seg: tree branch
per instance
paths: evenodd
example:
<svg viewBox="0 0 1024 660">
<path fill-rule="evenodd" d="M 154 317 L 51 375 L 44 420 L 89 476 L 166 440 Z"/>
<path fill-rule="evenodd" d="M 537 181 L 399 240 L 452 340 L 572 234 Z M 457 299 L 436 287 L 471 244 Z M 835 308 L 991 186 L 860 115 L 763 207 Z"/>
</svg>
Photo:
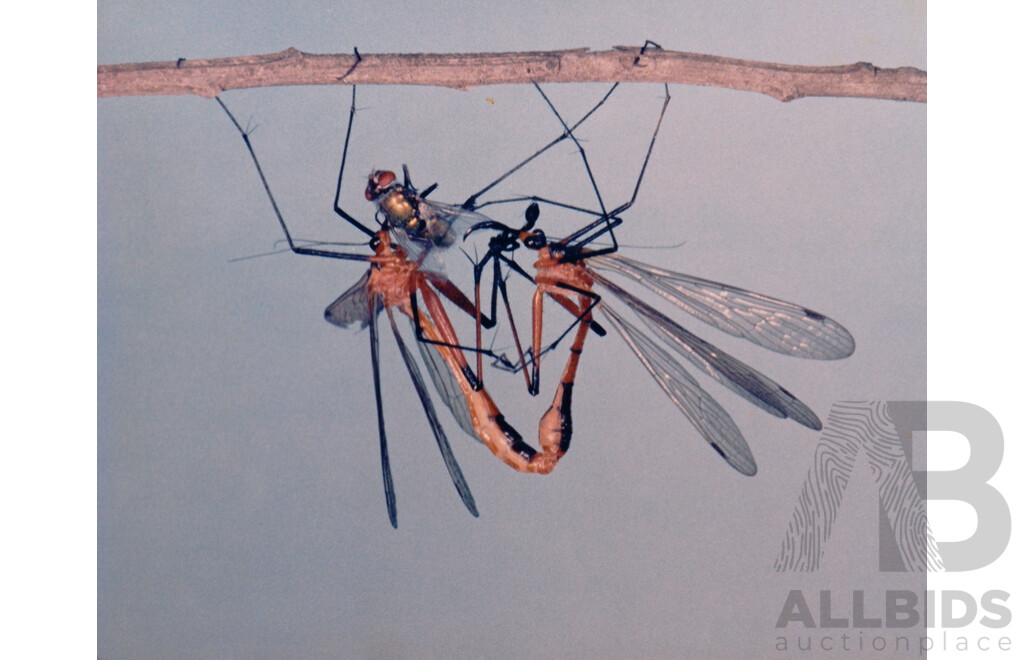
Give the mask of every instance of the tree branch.
<svg viewBox="0 0 1024 660">
<path fill-rule="evenodd" d="M 267 86 L 333 84 L 378 84 L 427 85 L 466 89 L 479 85 L 563 82 L 646 82 L 690 84 L 759 92 L 782 101 L 814 96 L 853 97 L 926 102 L 926 72 L 910 67 L 883 70 L 863 61 L 852 65 L 821 67 L 786 65 L 656 49 L 619 46 L 605 52 L 580 49 L 518 53 L 336 55 L 304 53 L 293 48 L 274 54 L 204 60 L 106 65 L 98 66 L 98 97 L 193 94 L 210 98 L 225 90 Z"/>
</svg>

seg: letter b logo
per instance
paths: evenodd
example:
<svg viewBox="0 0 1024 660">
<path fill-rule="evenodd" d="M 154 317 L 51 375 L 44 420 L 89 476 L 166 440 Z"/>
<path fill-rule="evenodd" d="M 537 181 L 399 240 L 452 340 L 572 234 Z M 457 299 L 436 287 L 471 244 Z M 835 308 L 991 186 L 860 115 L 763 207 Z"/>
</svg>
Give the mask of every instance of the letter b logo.
<svg viewBox="0 0 1024 660">
<path fill-rule="evenodd" d="M 878 491 L 880 520 L 879 565 L 881 570 L 926 570 L 967 571 L 984 567 L 999 557 L 1008 545 L 1010 530 L 1010 512 L 1004 497 L 986 482 L 994 475 L 1003 457 L 1003 432 L 991 414 L 977 406 L 961 402 L 874 402 L 840 402 L 833 406 L 815 453 L 815 464 L 808 474 L 775 566 L 777 571 L 817 571 L 858 455 L 864 453 Z M 970 459 L 958 470 L 927 472 L 927 498 L 933 500 L 964 501 L 976 510 L 978 525 L 973 537 L 957 542 L 935 542 L 927 522 L 922 474 L 913 474 L 908 456 L 913 431 L 956 431 L 969 442 Z"/>
</svg>

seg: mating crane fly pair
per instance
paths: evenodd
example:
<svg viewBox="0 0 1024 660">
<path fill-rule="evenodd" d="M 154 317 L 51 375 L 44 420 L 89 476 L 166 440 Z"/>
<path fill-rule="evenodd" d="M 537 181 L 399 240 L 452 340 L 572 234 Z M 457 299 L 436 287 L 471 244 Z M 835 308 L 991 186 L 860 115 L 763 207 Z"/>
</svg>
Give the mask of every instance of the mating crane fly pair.
<svg viewBox="0 0 1024 660">
<path fill-rule="evenodd" d="M 356 106 L 354 86 L 334 203 L 335 212 L 367 236 L 370 253 L 353 253 L 327 249 L 328 243 L 301 244 L 292 235 L 272 193 L 248 134 L 220 99 L 216 99 L 242 137 L 292 253 L 369 263 L 367 272 L 325 310 L 326 321 L 341 327 L 368 327 L 385 496 L 390 522 L 397 528 L 397 511 L 384 422 L 377 316 L 384 311 L 451 478 L 465 506 L 475 517 L 479 513 L 438 417 L 419 367 L 398 329 L 393 310 L 398 308 L 410 321 L 420 355 L 436 391 L 464 431 L 482 441 L 501 461 L 522 472 L 549 473 L 567 451 L 572 435 L 571 407 L 576 372 L 589 331 L 602 337 L 607 332 L 594 313 L 602 314 L 673 402 L 717 453 L 739 472 L 751 476 L 757 471 L 753 454 L 730 415 L 667 350 L 607 303 L 614 298 L 633 311 L 650 333 L 707 375 L 767 412 L 817 430 L 822 424 L 813 411 L 779 384 L 708 343 L 607 277 L 611 274 L 639 284 L 711 326 L 774 351 L 803 358 L 830 360 L 849 356 L 855 347 L 852 336 L 839 323 L 804 307 L 734 287 L 650 266 L 619 255 L 615 232 L 623 223 L 622 215 L 635 203 L 669 100 L 668 89 L 630 199 L 608 210 L 575 131 L 609 99 L 617 83 L 580 120 L 569 126 L 539 86 L 534 85 L 562 127 L 558 136 L 458 206 L 427 199 L 437 184 L 418 192 L 403 164 L 403 183 L 391 171 L 377 170 L 370 175 L 364 196 L 376 205 L 376 229 L 365 224 L 340 206 L 342 183 Z M 503 370 L 523 373 L 529 393 L 540 392 L 540 363 L 572 330 L 576 331 L 550 407 L 538 424 L 539 451 L 528 444 L 505 417 L 484 386 L 483 359 L 487 355 Z M 478 202 L 484 194 L 565 139 L 573 143 L 593 189 L 596 210 L 539 196 L 520 196 Z M 471 233 L 492 231 L 487 252 L 473 265 L 474 289 L 472 300 L 445 274 L 442 255 L 456 247 Z M 515 274 L 533 284 L 530 345 L 524 352 L 505 284 Z M 541 207 L 588 218 L 582 227 L 563 239 L 553 240 L 537 227 Z M 515 346 L 514 359 L 483 347 L 482 331 L 497 325 L 499 295 Z M 574 319 L 555 341 L 543 346 L 544 298 L 552 299 Z M 475 344 L 460 343 L 442 298 L 475 320 Z M 516 228 L 480 213 L 481 208 L 500 205 L 504 209 L 526 204 L 523 224 Z M 536 254 L 532 274 L 513 258 L 520 246 Z M 481 287 L 490 265 L 489 312 L 483 310 Z M 475 371 L 464 354 L 475 353 Z"/>
</svg>

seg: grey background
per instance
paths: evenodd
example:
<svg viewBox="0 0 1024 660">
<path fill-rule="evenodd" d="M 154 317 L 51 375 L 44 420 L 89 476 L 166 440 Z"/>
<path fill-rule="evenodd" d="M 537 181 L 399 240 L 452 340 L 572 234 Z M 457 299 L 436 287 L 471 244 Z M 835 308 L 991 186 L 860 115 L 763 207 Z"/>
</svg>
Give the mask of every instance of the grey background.
<svg viewBox="0 0 1024 660">
<path fill-rule="evenodd" d="M 170 97 L 105 99 L 98 102 L 99 162 L 99 655 L 103 657 L 772 657 L 776 620 L 789 589 L 864 589 L 876 614 L 885 588 L 924 588 L 924 576 L 877 573 L 877 506 L 866 474 L 852 485 L 820 573 L 773 574 L 772 566 L 814 453 L 816 433 L 767 416 L 710 384 L 744 431 L 761 468 L 752 480 L 730 470 L 696 435 L 616 336 L 588 342 L 578 383 L 574 448 L 552 476 L 515 474 L 459 430 L 445 412 L 442 418 L 482 514 L 477 520 L 465 512 L 453 491 L 391 340 L 382 341 L 388 427 L 399 510 L 399 530 L 388 525 L 381 488 L 366 333 L 340 331 L 322 321 L 322 309 L 362 273 L 360 265 L 284 255 L 234 262 L 230 259 L 271 251 L 281 236 L 238 135 L 212 100 Z M 619 239 L 634 246 L 680 245 L 667 250 L 625 249 L 628 256 L 799 302 L 844 322 L 858 341 L 855 355 L 837 363 L 797 362 L 687 324 L 785 385 L 825 418 L 833 401 L 925 397 L 925 106 L 869 100 L 807 99 L 785 104 L 751 93 L 676 86 L 647 179 Z M 671 49 L 787 63 L 925 67 L 924 3 L 593 3 L 574 11 L 559 3 L 517 3 L 503 8 L 453 3 L 251 3 L 243 5 L 99 3 L 99 63 L 264 54 L 293 46 L 309 52 L 457 52 L 609 47 L 652 39 Z M 529 87 L 492 87 L 461 92 L 423 88 L 361 88 L 345 207 L 368 221 L 373 212 L 360 193 L 370 168 L 409 165 L 418 184 L 441 183 L 435 198 L 457 202 L 557 133 L 552 117 Z M 359 241 L 360 236 L 330 211 L 350 88 L 232 91 L 224 97 L 243 123 L 258 125 L 253 139 L 283 211 L 302 237 Z M 628 192 L 661 100 L 660 87 L 624 86 L 582 135 L 606 196 L 617 202 Z M 506 191 L 558 190 L 563 198 L 589 199 L 568 149 L 527 169 Z M 524 401 L 520 380 L 488 377 L 496 399 L 528 440 L 543 401 Z M 604 86 L 550 87 L 559 108 L 576 117 L 603 92 Z M 553 213 L 545 229 L 556 235 L 569 230 Z"/>
</svg>

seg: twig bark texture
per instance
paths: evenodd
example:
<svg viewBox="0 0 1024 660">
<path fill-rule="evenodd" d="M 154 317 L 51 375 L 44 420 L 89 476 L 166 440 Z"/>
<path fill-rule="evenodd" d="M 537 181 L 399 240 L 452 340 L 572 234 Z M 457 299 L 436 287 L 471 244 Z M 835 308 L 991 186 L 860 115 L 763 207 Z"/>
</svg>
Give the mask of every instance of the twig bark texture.
<svg viewBox="0 0 1024 660">
<path fill-rule="evenodd" d="M 648 48 L 620 47 L 605 52 L 580 49 L 519 53 L 337 55 L 303 53 L 293 48 L 274 54 L 204 60 L 106 65 L 98 66 L 98 97 L 193 94 L 209 98 L 229 89 L 287 85 L 372 84 L 425 85 L 466 89 L 480 85 L 558 82 L 645 82 L 690 84 L 759 92 L 783 101 L 812 96 L 853 97 L 926 102 L 926 72 L 910 67 L 883 70 L 868 63 L 821 67 L 776 64 Z"/>
</svg>

